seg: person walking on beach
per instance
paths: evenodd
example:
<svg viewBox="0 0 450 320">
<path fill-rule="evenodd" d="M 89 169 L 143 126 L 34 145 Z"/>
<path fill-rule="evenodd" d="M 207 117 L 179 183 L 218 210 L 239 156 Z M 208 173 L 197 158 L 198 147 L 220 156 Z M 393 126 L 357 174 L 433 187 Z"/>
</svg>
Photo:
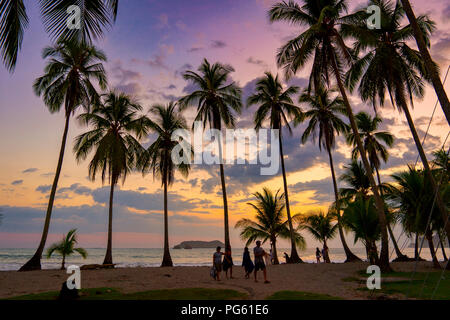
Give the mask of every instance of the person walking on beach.
<svg viewBox="0 0 450 320">
<path fill-rule="evenodd" d="M 290 263 L 290 259 L 289 255 L 285 252 L 284 253 L 284 257 L 286 262 L 284 263 L 289 264 Z"/>
<path fill-rule="evenodd" d="M 220 281 L 220 273 L 222 269 L 222 257 L 223 253 L 221 252 L 221 248 L 219 245 L 216 249 L 216 251 L 213 255 L 213 267 L 214 267 L 216 271 L 216 275 L 215 279 L 216 281 Z"/>
<path fill-rule="evenodd" d="M 245 247 L 244 250 L 242 262 L 242 266 L 244 267 L 245 273 L 245 278 L 248 279 L 249 279 L 250 275 L 253 271 L 254 267 L 254 265 L 251 259 L 250 254 L 248 247 Z"/>
<path fill-rule="evenodd" d="M 318 264 L 320 263 L 321 253 L 318 247 L 316 247 L 316 259 Z"/>
<path fill-rule="evenodd" d="M 225 272 L 227 280 L 228 278 L 228 270 L 230 270 L 230 279 L 233 279 L 232 274 L 232 268 L 234 264 L 233 263 L 231 251 L 231 247 L 229 246 L 228 246 L 225 251 L 223 262 L 223 269 Z"/>
<path fill-rule="evenodd" d="M 264 283 L 271 283 L 267 280 L 266 267 L 264 262 L 264 258 L 267 254 L 261 246 L 261 241 L 257 240 L 259 241 L 256 241 L 256 247 L 254 248 L 255 264 L 255 269 L 254 276 L 255 282 L 259 282 L 257 280 L 257 273 L 258 269 L 263 271 L 264 279 Z"/>
</svg>

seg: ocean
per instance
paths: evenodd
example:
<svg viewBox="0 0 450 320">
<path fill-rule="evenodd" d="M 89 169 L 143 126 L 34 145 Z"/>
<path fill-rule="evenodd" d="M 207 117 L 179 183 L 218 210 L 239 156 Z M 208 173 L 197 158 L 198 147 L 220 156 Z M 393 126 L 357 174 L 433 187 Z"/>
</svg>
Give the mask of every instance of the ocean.
<svg viewBox="0 0 450 320">
<path fill-rule="evenodd" d="M 159 267 L 162 260 L 163 250 L 156 248 L 118 248 L 113 250 L 113 261 L 118 268 L 135 267 Z M 175 266 L 210 266 L 212 262 L 212 256 L 214 249 L 203 249 L 171 249 L 171 256 Z M 33 255 L 35 249 L 0 249 L 0 271 L 17 270 Z M 66 266 L 74 264 L 80 266 L 84 264 L 102 264 L 105 252 L 105 248 L 87 248 L 88 255 L 87 259 L 83 259 L 78 255 L 74 255 L 66 258 Z M 55 256 L 49 259 L 43 257 L 41 263 L 43 269 L 56 269 L 60 267 L 61 261 L 61 257 Z M 339 263 L 345 261 L 345 254 L 342 248 L 330 248 L 330 257 L 332 262 Z M 308 248 L 298 253 L 305 262 L 315 262 L 315 248 Z M 243 248 L 234 248 L 233 253 L 234 265 L 241 266 Z M 366 256 L 364 248 L 353 248 L 352 251 L 364 260 Z M 290 249 L 284 248 L 278 248 L 279 261 L 284 262 L 283 252 L 290 254 Z M 428 248 L 422 248 L 421 257 L 430 261 L 431 256 Z M 410 257 L 414 256 L 414 248 L 405 248 L 401 251 Z M 439 260 L 443 259 L 439 248 L 437 255 Z M 395 253 L 391 253 L 390 258 L 395 259 Z M 449 252 L 447 247 L 446 251 L 448 256 Z"/>
</svg>

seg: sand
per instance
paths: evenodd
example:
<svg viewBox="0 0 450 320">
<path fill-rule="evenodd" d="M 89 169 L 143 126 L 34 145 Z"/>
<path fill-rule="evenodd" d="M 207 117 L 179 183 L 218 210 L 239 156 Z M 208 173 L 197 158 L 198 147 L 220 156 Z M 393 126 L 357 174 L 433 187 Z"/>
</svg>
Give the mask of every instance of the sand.
<svg viewBox="0 0 450 320">
<path fill-rule="evenodd" d="M 261 271 L 259 274 L 260 280 L 257 284 L 252 279 L 245 279 L 243 268 L 238 266 L 234 266 L 234 279 L 228 280 L 224 278 L 221 282 L 214 281 L 209 275 L 210 267 L 182 267 L 160 268 L 122 268 L 98 270 L 87 270 L 81 271 L 81 288 L 110 287 L 117 288 L 126 293 L 158 289 L 185 288 L 212 288 L 233 289 L 248 294 L 250 299 L 263 299 L 277 291 L 286 290 L 294 290 L 331 295 L 348 299 L 369 299 L 369 293 L 355 289 L 366 285 L 355 281 L 344 281 L 343 279 L 351 277 L 356 278 L 360 277 L 358 271 L 367 269 L 368 264 L 361 262 L 356 263 L 338 264 L 316 264 L 280 265 L 268 267 L 268 277 L 271 283 L 264 285 Z M 0 298 L 4 298 L 27 294 L 51 291 L 58 291 L 68 276 L 65 271 L 57 270 L 43 270 L 39 271 L 24 272 L 6 271 L 0 272 Z M 406 263 L 392 263 L 392 267 L 397 271 L 413 271 L 414 263 L 408 262 Z M 431 271 L 431 262 L 421 262 L 418 266 L 418 271 Z"/>
</svg>

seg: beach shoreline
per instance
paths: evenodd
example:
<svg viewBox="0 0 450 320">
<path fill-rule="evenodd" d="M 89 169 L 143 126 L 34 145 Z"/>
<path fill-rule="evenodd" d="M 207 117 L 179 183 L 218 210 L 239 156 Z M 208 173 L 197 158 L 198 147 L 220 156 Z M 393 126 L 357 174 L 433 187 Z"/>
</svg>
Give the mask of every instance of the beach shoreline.
<svg viewBox="0 0 450 320">
<path fill-rule="evenodd" d="M 246 294 L 249 299 L 264 299 L 276 292 L 286 290 L 301 291 L 328 295 L 345 299 L 369 299 L 369 292 L 357 289 L 366 286 L 360 282 L 345 280 L 354 277 L 362 277 L 360 272 L 366 269 L 369 264 L 365 262 L 352 263 L 312 264 L 313 263 L 272 265 L 268 267 L 268 277 L 271 283 L 265 285 L 260 274 L 260 281 L 256 283 L 251 279 L 244 279 L 244 272 L 240 266 L 235 266 L 233 274 L 235 278 L 227 280 L 223 275 L 223 280 L 219 282 L 214 281 L 209 275 L 210 267 L 205 266 L 175 267 L 158 268 L 154 267 L 117 268 L 113 269 L 81 270 L 81 288 L 97 288 L 104 287 L 115 288 L 124 293 L 133 293 L 151 290 L 189 288 L 205 288 L 232 289 Z M 0 299 L 51 291 L 59 291 L 62 284 L 69 276 L 65 270 L 48 269 L 37 271 L 24 272 L 10 271 L 0 271 Z M 410 272 L 414 270 L 415 262 L 403 262 L 401 263 L 392 263 L 393 269 L 397 271 Z M 416 271 L 421 272 L 433 271 L 431 262 L 418 262 Z M 403 298 L 399 296 L 395 298 Z"/>
</svg>

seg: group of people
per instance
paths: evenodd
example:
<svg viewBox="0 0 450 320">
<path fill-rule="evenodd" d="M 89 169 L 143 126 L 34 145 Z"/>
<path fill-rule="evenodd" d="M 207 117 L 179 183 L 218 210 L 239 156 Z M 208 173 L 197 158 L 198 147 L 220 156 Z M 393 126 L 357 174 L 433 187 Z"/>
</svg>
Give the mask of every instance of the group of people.
<svg viewBox="0 0 450 320">
<path fill-rule="evenodd" d="M 324 246 L 324 247 L 321 251 L 317 246 L 316 249 L 316 257 L 317 263 L 319 263 L 321 262 L 320 259 L 323 258 L 323 262 L 329 262 L 328 246 Z"/>
<path fill-rule="evenodd" d="M 265 264 L 264 259 L 270 257 L 261 246 L 261 241 L 256 241 L 256 246 L 253 250 L 254 254 L 254 263 L 252 261 L 248 247 L 245 247 L 243 255 L 242 265 L 245 271 L 245 278 L 249 279 L 252 272 L 254 272 L 254 281 L 258 283 L 257 276 L 257 272 L 261 270 L 263 273 L 264 279 L 264 283 L 270 283 L 267 279 L 266 262 Z M 222 270 L 224 271 L 227 279 L 228 279 L 228 270 L 230 273 L 230 278 L 233 279 L 232 272 L 233 266 L 233 262 L 231 254 L 231 248 L 228 246 L 223 254 L 219 245 L 213 255 L 213 276 L 216 281 L 220 281 L 220 275 Z"/>
</svg>

